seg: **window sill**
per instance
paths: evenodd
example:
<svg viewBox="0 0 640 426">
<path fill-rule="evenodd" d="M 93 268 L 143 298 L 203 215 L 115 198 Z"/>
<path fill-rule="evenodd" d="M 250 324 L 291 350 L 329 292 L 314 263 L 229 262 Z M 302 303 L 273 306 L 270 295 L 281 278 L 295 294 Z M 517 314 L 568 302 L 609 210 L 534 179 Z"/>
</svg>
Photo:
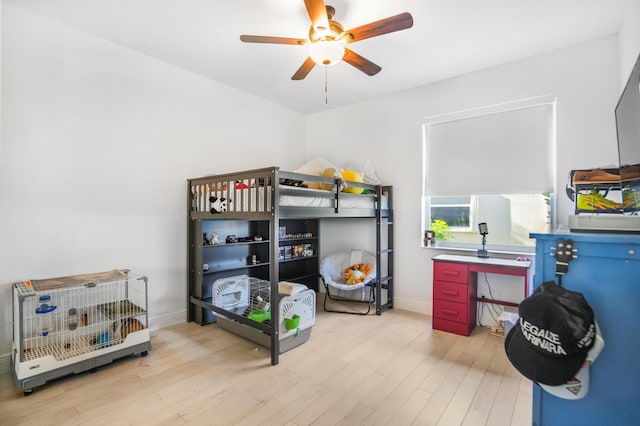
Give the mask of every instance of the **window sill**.
<svg viewBox="0 0 640 426">
<path fill-rule="evenodd" d="M 523 247 L 519 249 L 516 248 L 512 249 L 487 249 L 489 255 L 504 255 L 527 256 L 535 256 L 535 247 Z M 438 244 L 433 247 L 428 247 L 422 246 L 422 248 L 432 250 L 446 251 L 453 252 L 460 252 L 468 254 L 472 253 L 476 254 L 479 247 L 474 248 L 468 247 L 464 247 L 449 245 L 444 246 Z"/>
</svg>

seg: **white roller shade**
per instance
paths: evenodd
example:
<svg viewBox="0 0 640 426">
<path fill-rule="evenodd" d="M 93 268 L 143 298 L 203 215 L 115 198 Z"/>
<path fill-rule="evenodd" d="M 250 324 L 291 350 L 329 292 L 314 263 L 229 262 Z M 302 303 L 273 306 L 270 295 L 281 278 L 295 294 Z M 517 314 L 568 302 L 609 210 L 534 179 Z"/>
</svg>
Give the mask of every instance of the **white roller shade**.
<svg viewBox="0 0 640 426">
<path fill-rule="evenodd" d="M 424 123 L 424 187 L 426 196 L 445 195 L 536 193 L 553 192 L 555 172 L 555 140 L 554 115 L 555 101 L 553 97 L 544 97 L 426 119 Z"/>
</svg>

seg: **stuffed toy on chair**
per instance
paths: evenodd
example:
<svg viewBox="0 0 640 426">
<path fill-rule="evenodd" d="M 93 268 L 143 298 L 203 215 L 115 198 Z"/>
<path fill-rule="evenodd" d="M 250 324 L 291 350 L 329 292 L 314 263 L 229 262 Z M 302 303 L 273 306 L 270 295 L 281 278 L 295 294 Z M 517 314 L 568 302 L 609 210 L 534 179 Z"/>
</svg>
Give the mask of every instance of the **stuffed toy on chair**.
<svg viewBox="0 0 640 426">
<path fill-rule="evenodd" d="M 344 280 L 345 284 L 357 284 L 365 281 L 368 273 L 371 269 L 371 264 L 358 263 L 348 266 L 345 271 Z"/>
</svg>

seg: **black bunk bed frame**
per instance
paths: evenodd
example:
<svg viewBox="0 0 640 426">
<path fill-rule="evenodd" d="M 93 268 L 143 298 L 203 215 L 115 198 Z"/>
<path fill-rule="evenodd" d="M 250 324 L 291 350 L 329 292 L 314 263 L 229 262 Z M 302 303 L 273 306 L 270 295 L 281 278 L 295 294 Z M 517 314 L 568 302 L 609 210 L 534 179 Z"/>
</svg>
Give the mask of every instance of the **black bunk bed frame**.
<svg viewBox="0 0 640 426">
<path fill-rule="evenodd" d="M 281 171 L 278 166 L 259 169 L 188 179 L 187 201 L 188 213 L 188 254 L 187 321 L 203 324 L 202 309 L 209 310 L 242 324 L 258 329 L 270 337 L 271 365 L 278 365 L 280 352 L 279 337 L 279 324 L 277 320 L 261 323 L 214 305 L 211 299 L 202 297 L 202 289 L 197 289 L 197 284 L 202 285 L 202 265 L 198 254 L 202 249 L 202 220 L 242 220 L 269 221 L 269 251 L 270 301 L 279 300 L 278 288 L 279 278 L 279 219 L 369 218 L 376 220 L 376 279 L 372 284 L 375 303 L 375 314 L 380 315 L 385 311 L 393 308 L 393 231 L 392 186 L 376 185 L 347 181 L 348 186 L 363 188 L 369 193 L 358 195 L 341 192 L 339 179 Z M 297 197 L 318 197 L 330 200 L 330 207 L 304 207 L 280 205 L 279 200 L 282 195 Z M 369 208 L 343 208 L 341 204 L 345 197 L 367 197 L 372 201 Z M 306 189 L 294 186 L 302 182 L 321 184 L 331 190 Z M 279 303 L 271 303 L 271 318 L 279 318 Z M 211 196 L 226 199 L 226 207 L 217 203 L 211 203 Z M 383 206 L 382 197 L 386 197 L 386 206 Z"/>
</svg>

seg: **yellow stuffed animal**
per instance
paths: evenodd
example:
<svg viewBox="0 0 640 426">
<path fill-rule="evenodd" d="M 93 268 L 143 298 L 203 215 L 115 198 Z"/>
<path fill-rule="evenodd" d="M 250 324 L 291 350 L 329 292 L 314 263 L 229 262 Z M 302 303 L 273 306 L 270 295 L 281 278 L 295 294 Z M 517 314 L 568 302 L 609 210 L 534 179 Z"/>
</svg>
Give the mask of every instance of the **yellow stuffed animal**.
<svg viewBox="0 0 640 426">
<path fill-rule="evenodd" d="M 334 168 L 328 168 L 323 171 L 322 176 L 325 177 L 331 178 L 335 178 L 340 176 L 338 170 Z M 319 185 L 320 189 L 329 190 L 329 191 L 333 190 L 334 184 L 320 183 Z"/>
<path fill-rule="evenodd" d="M 364 183 L 363 176 L 362 178 L 361 174 L 352 170 L 344 170 L 341 174 L 344 180 L 361 183 Z M 364 190 L 364 188 L 349 186 L 342 190 L 342 192 L 352 193 L 357 194 L 361 194 Z"/>
<path fill-rule="evenodd" d="M 371 265 L 369 264 L 358 263 L 349 266 L 346 269 L 344 278 L 345 284 L 351 285 L 360 283 L 365 281 L 366 278 L 371 269 Z"/>
</svg>

